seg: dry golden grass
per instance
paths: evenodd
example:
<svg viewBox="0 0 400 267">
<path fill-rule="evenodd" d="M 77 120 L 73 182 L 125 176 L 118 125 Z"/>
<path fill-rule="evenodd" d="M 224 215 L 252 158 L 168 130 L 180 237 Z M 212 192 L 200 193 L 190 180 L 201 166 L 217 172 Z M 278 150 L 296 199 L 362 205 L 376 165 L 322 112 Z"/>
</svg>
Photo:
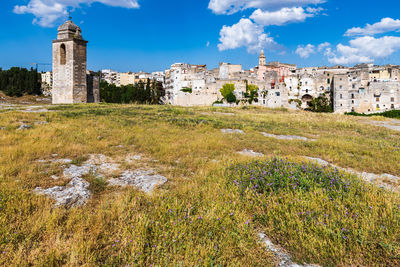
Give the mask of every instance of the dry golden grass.
<svg viewBox="0 0 400 267">
<path fill-rule="evenodd" d="M 295 160 L 305 156 L 319 157 L 343 167 L 349 167 L 361 171 L 400 175 L 400 133 L 360 123 L 360 118 L 336 115 L 261 109 L 176 108 L 164 106 L 110 105 L 89 105 L 58 106 L 50 113 L 33 113 L 9 112 L 0 114 L 0 127 L 6 127 L 0 133 L 0 265 L 50 265 L 87 266 L 110 265 L 208 266 L 212 265 L 247 266 L 263 266 L 274 265 L 276 259 L 258 242 L 256 229 L 262 225 L 245 224 L 252 217 L 254 210 L 242 201 L 236 188 L 227 183 L 225 169 L 232 163 L 249 159 L 236 153 L 246 148 L 271 156 L 291 157 Z M 31 193 L 37 186 L 46 188 L 67 183 L 63 179 L 55 181 L 50 176 L 62 174 L 58 164 L 47 165 L 36 161 L 51 158 L 52 153 L 61 158 L 70 158 L 80 163 L 91 154 L 104 154 L 116 159 L 129 154 L 143 154 L 145 158 L 141 164 L 123 165 L 127 168 L 154 168 L 170 181 L 149 196 L 132 188 L 107 187 L 98 189 L 86 207 L 69 209 L 55 208 L 51 199 Z M 260 132 L 299 135 L 316 139 L 312 142 L 277 140 L 265 137 Z M 296 258 L 322 264 L 323 257 L 319 257 L 316 244 L 311 244 L 304 253 L 306 257 L 296 254 Z M 36 125 L 30 130 L 16 130 L 20 123 L 33 124 L 40 121 L 48 121 L 46 125 Z M 222 134 L 221 128 L 235 128 L 244 130 L 245 134 Z M 341 264 L 358 264 L 364 260 L 349 256 Z M 284 247 L 297 253 L 291 238 Z M 234 112 L 234 117 L 213 112 Z M 267 233 L 273 233 L 273 227 L 266 227 Z"/>
</svg>

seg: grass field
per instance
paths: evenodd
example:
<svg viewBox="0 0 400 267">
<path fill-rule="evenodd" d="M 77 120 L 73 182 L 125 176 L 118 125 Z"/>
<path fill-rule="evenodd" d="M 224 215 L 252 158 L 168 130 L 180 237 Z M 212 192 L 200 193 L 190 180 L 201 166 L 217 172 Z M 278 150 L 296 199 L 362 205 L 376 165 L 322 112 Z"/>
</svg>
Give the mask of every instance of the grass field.
<svg viewBox="0 0 400 267">
<path fill-rule="evenodd" d="M 258 241 L 258 233 L 263 232 L 292 255 L 295 262 L 334 266 L 357 265 L 366 266 L 377 265 L 400 266 L 400 201 L 398 193 L 387 191 L 363 182 L 357 177 L 328 168 L 322 168 L 306 161 L 303 156 L 321 158 L 342 167 L 368 172 L 400 175 L 400 132 L 365 124 L 360 117 L 252 108 L 184 108 L 164 106 L 150 106 L 96 104 L 92 105 L 53 106 L 50 113 L 0 112 L 0 164 L 0 265 L 69 266 L 127 266 L 275 266 L 278 259 Z M 149 195 L 132 188 L 111 187 L 90 177 L 92 197 L 86 206 L 68 209 L 54 207 L 54 200 L 31 192 L 37 187 L 47 188 L 68 183 L 65 179 L 53 180 L 51 175 L 62 175 L 58 164 L 43 165 L 39 160 L 52 158 L 52 154 L 71 159 L 79 165 L 91 154 L 104 154 L 115 159 L 130 154 L 142 154 L 143 160 L 125 168 L 151 168 L 168 178 L 168 182 Z M 278 135 L 296 135 L 310 138 L 316 141 L 278 140 L 262 136 L 261 131 Z M 265 158 L 254 159 L 236 153 L 245 149 L 265 154 Z M 226 128 L 241 129 L 245 134 L 227 134 L 220 131 Z M 32 129 L 16 130 L 21 123 L 33 125 Z M 41 125 L 34 122 L 48 122 Z"/>
</svg>

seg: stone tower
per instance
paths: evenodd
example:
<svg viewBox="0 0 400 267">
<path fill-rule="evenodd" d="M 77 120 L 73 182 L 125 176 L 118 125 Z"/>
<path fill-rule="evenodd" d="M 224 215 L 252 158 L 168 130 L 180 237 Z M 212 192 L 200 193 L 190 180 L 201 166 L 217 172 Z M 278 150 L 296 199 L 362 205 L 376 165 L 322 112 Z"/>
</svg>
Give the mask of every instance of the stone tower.
<svg viewBox="0 0 400 267">
<path fill-rule="evenodd" d="M 53 78 L 52 101 L 53 104 L 63 104 L 84 103 L 88 103 L 87 70 L 87 42 L 82 38 L 81 29 L 70 20 L 68 20 L 58 28 L 58 34 L 57 39 L 53 41 Z"/>
<path fill-rule="evenodd" d="M 264 52 L 265 51 L 261 50 L 261 53 L 259 57 L 259 66 L 265 66 L 266 64 L 266 58 L 264 54 Z"/>
</svg>

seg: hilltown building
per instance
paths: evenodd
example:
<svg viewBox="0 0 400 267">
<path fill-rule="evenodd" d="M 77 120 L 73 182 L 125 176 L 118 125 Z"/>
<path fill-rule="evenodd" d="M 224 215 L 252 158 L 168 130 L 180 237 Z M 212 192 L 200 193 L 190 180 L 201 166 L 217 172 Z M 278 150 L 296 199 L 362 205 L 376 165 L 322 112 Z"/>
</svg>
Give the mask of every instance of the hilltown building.
<svg viewBox="0 0 400 267">
<path fill-rule="evenodd" d="M 139 83 L 139 82 L 146 83 L 150 80 L 151 81 L 155 81 L 160 82 L 164 84 L 165 82 L 165 76 L 164 72 L 151 72 L 153 73 L 140 72 L 136 73 L 132 72 L 128 72 L 120 73 L 116 71 L 114 71 L 110 69 L 106 69 L 101 71 L 101 79 L 105 81 L 110 84 L 113 84 L 117 86 L 125 86 L 127 85 Z"/>
<path fill-rule="evenodd" d="M 194 65 L 183 63 L 176 63 L 163 72 L 147 73 L 143 72 L 135 73 L 131 72 L 121 73 L 111 70 L 102 70 L 101 79 L 115 85 L 120 86 L 142 82 L 146 84 L 148 80 L 155 80 L 162 83 L 166 92 L 163 102 L 167 104 L 183 106 L 209 106 L 224 99 L 219 90 L 226 84 L 232 84 L 236 87 L 234 93 L 239 103 L 244 103 L 248 97 L 248 85 L 255 85 L 258 89 L 257 96 L 251 104 L 259 106 L 274 108 L 282 107 L 289 108 L 308 108 L 308 104 L 311 100 L 320 96 L 324 96 L 331 101 L 334 112 L 338 113 L 351 112 L 372 113 L 396 109 L 400 109 L 400 66 L 391 65 L 383 66 L 375 66 L 371 64 L 361 64 L 350 68 L 345 66 L 299 68 L 295 65 L 276 62 L 267 62 L 263 50 L 259 57 L 259 65 L 249 70 L 244 70 L 240 64 L 220 63 L 218 68 L 208 70 L 206 65 Z M 63 42 L 84 42 L 81 37 L 79 27 L 68 21 L 58 30 L 75 32 L 72 37 L 67 34 L 67 40 L 60 39 Z M 55 46 L 55 66 L 59 73 L 53 78 L 60 77 L 60 53 Z M 86 58 L 78 58 L 73 64 L 86 64 Z M 50 73 L 42 74 L 43 81 L 49 82 Z M 92 99 L 96 102 L 96 97 L 88 97 L 87 101 Z M 73 50 L 69 52 L 72 56 L 77 51 Z M 83 81 L 73 81 L 77 84 L 82 84 Z M 54 44 L 59 44 L 60 40 L 56 40 Z M 98 81 L 93 85 L 98 87 Z M 89 77 L 96 77 L 92 73 Z M 86 96 L 90 96 L 89 89 Z"/>
<path fill-rule="evenodd" d="M 188 106 L 209 105 L 222 99 L 220 91 L 224 84 L 234 84 L 235 88 L 234 93 L 240 103 L 246 99 L 248 85 L 252 84 L 258 87 L 258 96 L 252 104 L 265 107 L 308 108 L 308 102 L 317 97 L 324 96 L 332 102 L 333 110 L 338 113 L 355 111 L 365 113 L 371 113 L 396 109 L 400 109 L 400 67 L 392 65 L 384 66 L 376 66 L 363 64 L 348 68 L 343 66 L 298 68 L 294 65 L 277 62 L 266 63 L 266 58 L 262 50 L 259 60 L 259 65 L 252 70 L 243 70 L 241 66 L 227 63 L 221 63 L 218 69 L 208 70 L 205 65 L 193 65 L 181 63 L 173 64 L 170 69 L 166 71 L 166 103 L 174 105 Z"/>
<path fill-rule="evenodd" d="M 41 73 L 41 86 L 42 92 L 45 96 L 49 96 L 51 95 L 51 91 L 53 84 L 53 77 L 52 72 L 48 71 L 49 72 L 45 72 Z"/>
<path fill-rule="evenodd" d="M 99 77 L 92 72 L 87 71 L 87 42 L 82 38 L 81 29 L 70 20 L 68 20 L 58 28 L 58 34 L 57 39 L 53 41 L 53 74 L 52 97 L 52 104 L 67 104 L 78 103 L 99 102 Z"/>
<path fill-rule="evenodd" d="M 335 112 L 341 113 L 346 112 L 372 113 L 398 109 L 400 109 L 400 87 L 398 79 L 399 69 L 391 66 L 385 66 L 387 67 L 354 69 L 344 74 L 339 74 L 334 76 L 333 105 Z"/>
</svg>

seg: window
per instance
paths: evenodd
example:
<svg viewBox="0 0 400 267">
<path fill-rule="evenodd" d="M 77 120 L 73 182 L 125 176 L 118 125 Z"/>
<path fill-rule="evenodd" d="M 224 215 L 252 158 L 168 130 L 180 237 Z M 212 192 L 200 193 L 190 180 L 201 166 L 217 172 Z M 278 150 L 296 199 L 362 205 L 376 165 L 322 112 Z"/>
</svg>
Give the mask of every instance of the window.
<svg viewBox="0 0 400 267">
<path fill-rule="evenodd" d="M 340 94 L 340 99 L 342 99 L 342 94 Z"/>
<path fill-rule="evenodd" d="M 280 96 L 280 92 L 276 92 L 276 96 Z"/>
<path fill-rule="evenodd" d="M 380 98 L 378 97 L 376 97 L 376 102 L 379 102 L 380 100 Z"/>
<path fill-rule="evenodd" d="M 376 107 L 378 110 L 380 108 L 379 104 L 377 104 Z"/>
<path fill-rule="evenodd" d="M 344 87 L 341 85 L 340 84 L 339 89 L 342 89 Z"/>
<path fill-rule="evenodd" d="M 354 100 L 352 100 L 352 104 L 354 104 Z"/>
<path fill-rule="evenodd" d="M 330 79 L 327 79 L 327 84 L 330 84 Z"/>
<path fill-rule="evenodd" d="M 391 109 L 395 109 L 395 108 L 394 104 L 391 104 Z"/>
<path fill-rule="evenodd" d="M 66 49 L 65 44 L 61 44 L 60 49 L 60 65 L 65 65 L 66 63 Z"/>
<path fill-rule="evenodd" d="M 351 93 L 351 98 L 354 99 L 355 98 L 353 93 L 352 95 Z"/>
<path fill-rule="evenodd" d="M 395 98 L 393 97 L 391 97 L 391 102 L 394 102 L 395 100 Z"/>
</svg>

